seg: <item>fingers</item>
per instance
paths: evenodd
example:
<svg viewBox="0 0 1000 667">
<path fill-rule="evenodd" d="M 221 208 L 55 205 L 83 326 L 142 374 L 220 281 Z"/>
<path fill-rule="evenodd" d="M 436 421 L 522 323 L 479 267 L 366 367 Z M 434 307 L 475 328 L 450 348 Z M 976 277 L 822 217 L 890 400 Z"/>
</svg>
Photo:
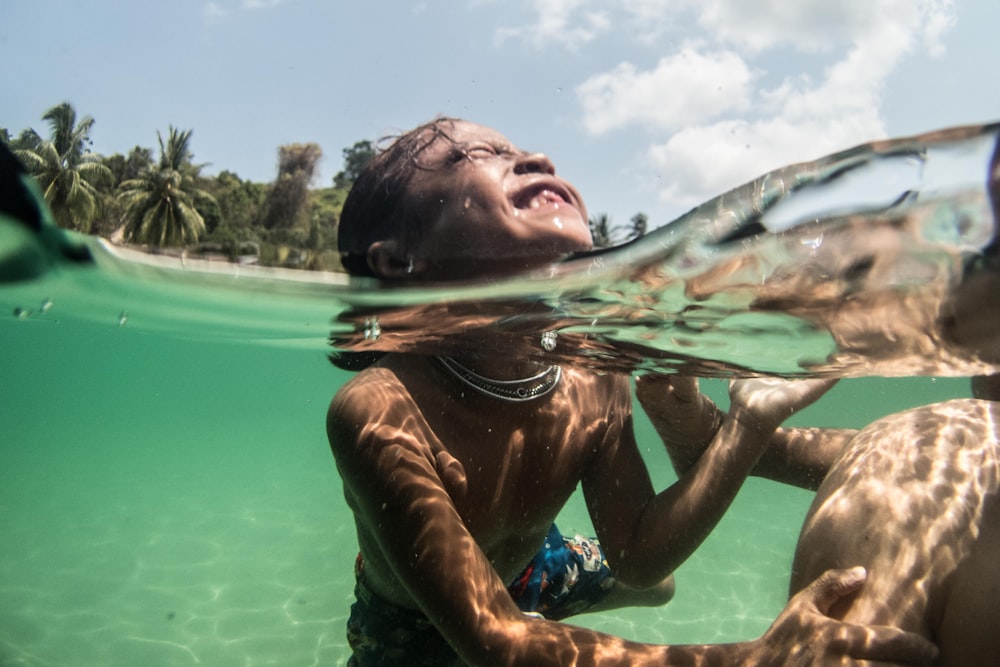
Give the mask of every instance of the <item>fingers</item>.
<svg viewBox="0 0 1000 667">
<path fill-rule="evenodd" d="M 847 653 L 853 659 L 896 665 L 902 664 L 923 667 L 928 667 L 933 664 L 939 652 L 935 644 L 921 635 L 886 626 L 851 626 L 855 638 L 846 640 L 849 646 Z"/>
<path fill-rule="evenodd" d="M 813 379 L 791 380 L 770 377 L 736 380 L 730 384 L 730 400 L 733 405 L 742 405 L 757 413 L 762 420 L 776 419 L 780 422 L 819 399 L 824 394 L 836 383 L 836 379 Z"/>
<path fill-rule="evenodd" d="M 828 570 L 794 597 L 808 598 L 817 611 L 825 615 L 838 600 L 857 591 L 863 584 L 868 574 L 864 567 L 855 567 L 850 569 L 834 570 Z"/>
<path fill-rule="evenodd" d="M 799 665 L 838 664 L 862 664 L 873 667 L 877 664 L 927 666 L 932 664 L 938 653 L 936 646 L 923 636 L 889 626 L 868 626 L 836 621 L 826 614 L 838 600 L 857 591 L 864 584 L 867 574 L 863 566 L 849 569 L 828 570 L 804 589 L 795 595 L 763 639 L 771 655 L 784 655 L 787 659 L 780 664 Z"/>
<path fill-rule="evenodd" d="M 847 643 L 847 655 L 858 660 L 883 661 L 890 664 L 931 665 L 939 652 L 934 644 L 920 635 L 893 627 L 844 624 L 840 634 Z M 866 568 L 858 566 L 853 568 L 837 570 L 827 570 L 818 578 L 796 596 L 805 594 L 817 611 L 825 615 L 837 601 L 858 591 L 863 585 L 867 576 Z"/>
</svg>

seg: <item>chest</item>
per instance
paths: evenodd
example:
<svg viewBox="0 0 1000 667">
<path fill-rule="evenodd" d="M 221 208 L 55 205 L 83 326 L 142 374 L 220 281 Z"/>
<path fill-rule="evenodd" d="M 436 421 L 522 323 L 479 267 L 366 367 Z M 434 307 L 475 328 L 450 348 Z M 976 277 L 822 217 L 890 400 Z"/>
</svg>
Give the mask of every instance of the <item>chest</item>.
<svg viewBox="0 0 1000 667">
<path fill-rule="evenodd" d="M 491 405 L 491 410 L 452 411 L 428 420 L 443 448 L 460 466 L 464 484 L 451 484 L 447 490 L 463 520 L 482 545 L 507 539 L 519 532 L 535 532 L 548 527 L 575 489 L 591 464 L 605 434 L 604 422 L 579 413 L 528 404 L 510 405 Z"/>
</svg>

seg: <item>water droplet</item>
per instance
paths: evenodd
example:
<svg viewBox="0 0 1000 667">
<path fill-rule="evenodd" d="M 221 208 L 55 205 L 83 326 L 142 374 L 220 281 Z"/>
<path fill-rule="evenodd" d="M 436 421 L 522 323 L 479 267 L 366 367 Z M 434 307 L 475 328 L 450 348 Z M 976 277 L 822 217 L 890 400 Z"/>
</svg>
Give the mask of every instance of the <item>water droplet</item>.
<svg viewBox="0 0 1000 667">
<path fill-rule="evenodd" d="M 123 327 L 127 323 L 129 315 L 127 311 L 123 310 L 120 314 L 118 320 L 118 326 Z"/>
<path fill-rule="evenodd" d="M 376 341 L 380 338 L 381 332 L 381 328 L 377 317 L 372 317 L 365 320 L 364 331 L 364 339 L 370 341 Z"/>
<path fill-rule="evenodd" d="M 19 307 L 15 307 L 13 311 L 13 315 L 18 319 L 26 319 L 30 316 L 32 312 L 30 309 L 26 309 Z"/>
<path fill-rule="evenodd" d="M 43 313 L 47 312 L 51 309 L 53 305 L 53 301 L 49 298 L 45 298 L 41 303 L 40 307 L 40 311 Z"/>
<path fill-rule="evenodd" d="M 810 238 L 804 238 L 800 240 L 800 244 L 811 249 L 814 253 L 822 244 L 824 238 L 822 234 L 818 235 L 818 236 Z"/>
</svg>

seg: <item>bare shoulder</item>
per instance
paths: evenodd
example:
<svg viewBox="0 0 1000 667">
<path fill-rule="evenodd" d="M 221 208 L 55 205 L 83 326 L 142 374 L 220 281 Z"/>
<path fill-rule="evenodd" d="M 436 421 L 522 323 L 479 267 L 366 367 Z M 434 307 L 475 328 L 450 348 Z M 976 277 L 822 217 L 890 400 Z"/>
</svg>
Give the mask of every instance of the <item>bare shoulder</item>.
<svg viewBox="0 0 1000 667">
<path fill-rule="evenodd" d="M 422 424 L 420 410 L 412 396 L 413 388 L 403 381 L 393 369 L 382 367 L 372 367 L 362 371 L 339 389 L 332 400 L 327 413 L 327 432 L 330 445 L 339 465 L 348 455 L 355 463 L 378 454 L 377 450 L 382 445 L 406 445 L 419 448 L 425 429 L 416 428 L 416 424 Z"/>
<path fill-rule="evenodd" d="M 335 419 L 370 418 L 374 408 L 388 400 L 395 402 L 409 396 L 408 390 L 392 370 L 382 367 L 370 367 L 360 372 L 339 388 L 332 400 L 328 412 L 328 420 Z"/>
</svg>

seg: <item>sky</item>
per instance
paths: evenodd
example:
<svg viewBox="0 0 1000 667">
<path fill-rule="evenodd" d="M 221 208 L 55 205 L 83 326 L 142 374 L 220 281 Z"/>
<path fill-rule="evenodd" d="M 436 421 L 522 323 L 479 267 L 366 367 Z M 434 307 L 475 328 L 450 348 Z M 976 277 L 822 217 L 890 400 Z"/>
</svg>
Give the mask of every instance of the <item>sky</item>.
<svg viewBox="0 0 1000 667">
<path fill-rule="evenodd" d="M 363 139 L 373 140 L 408 129 L 439 114 L 458 116 L 497 128 L 522 148 L 548 153 L 559 172 L 579 188 L 592 215 L 604 212 L 622 226 L 637 212 L 645 212 L 654 226 L 667 223 L 693 206 L 772 169 L 815 158 L 870 140 L 1000 119 L 1000 87 L 988 67 L 1000 61 L 1000 3 L 995 0 L 459 0 L 230 0 L 114 1 L 0 0 L 0 125 L 14 134 L 30 126 L 47 136 L 42 113 L 64 100 L 94 119 L 93 150 L 103 154 L 125 153 L 136 145 L 154 148 L 170 125 L 191 131 L 195 159 L 209 175 L 226 169 L 254 182 L 274 180 L 279 145 L 315 141 L 325 152 L 315 186 L 327 186 L 342 167 L 342 150 Z"/>
</svg>

